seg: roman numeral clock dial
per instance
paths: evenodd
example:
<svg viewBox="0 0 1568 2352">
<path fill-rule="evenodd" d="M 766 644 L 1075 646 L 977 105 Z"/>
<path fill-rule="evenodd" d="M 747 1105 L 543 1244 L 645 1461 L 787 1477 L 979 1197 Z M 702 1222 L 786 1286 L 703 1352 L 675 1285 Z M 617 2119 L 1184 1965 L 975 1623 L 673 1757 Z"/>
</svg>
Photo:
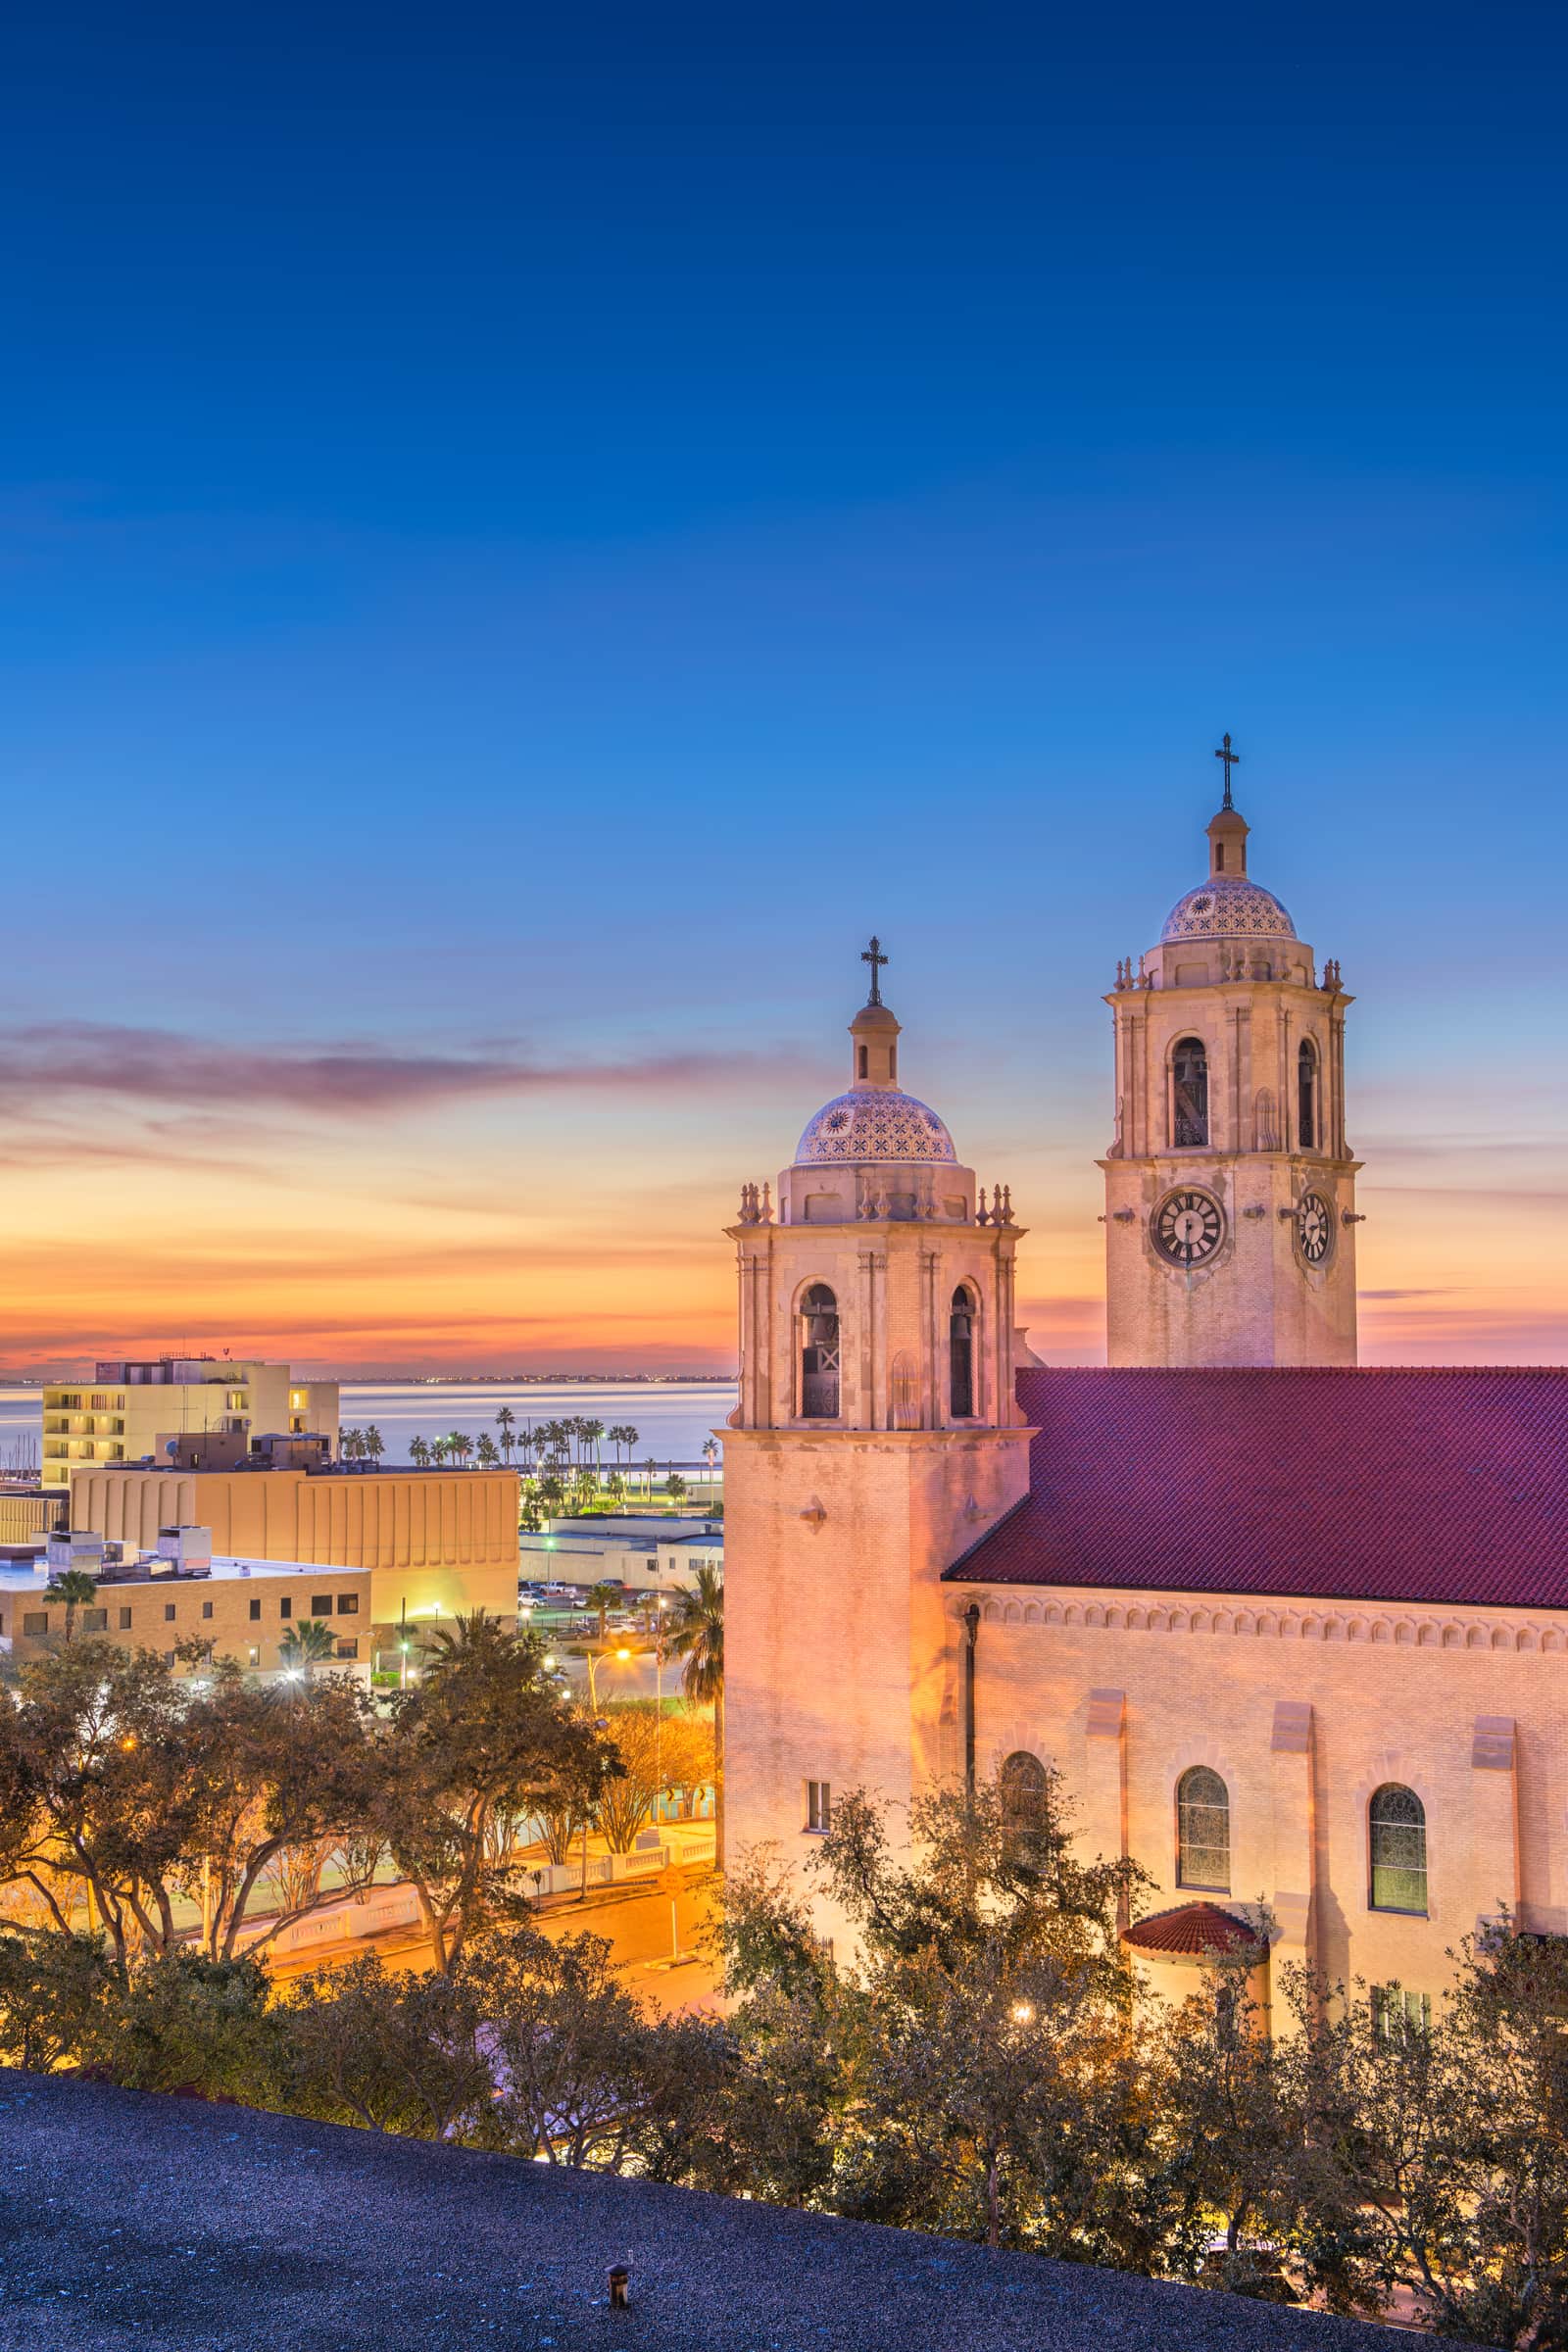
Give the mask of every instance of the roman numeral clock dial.
<svg viewBox="0 0 1568 2352">
<path fill-rule="evenodd" d="M 1302 1258 L 1308 1266 L 1320 1266 L 1330 1254 L 1334 1233 L 1333 1212 L 1327 1204 L 1316 1193 L 1307 1193 L 1300 1200 L 1297 1214 L 1298 1245 Z"/>
<path fill-rule="evenodd" d="M 1197 1267 L 1215 1255 L 1224 1237 L 1224 1216 L 1220 1204 L 1209 1193 L 1194 1188 L 1181 1188 L 1167 1195 L 1155 1210 L 1152 1221 L 1152 1238 L 1156 1249 L 1167 1261 L 1185 1269 Z"/>
</svg>

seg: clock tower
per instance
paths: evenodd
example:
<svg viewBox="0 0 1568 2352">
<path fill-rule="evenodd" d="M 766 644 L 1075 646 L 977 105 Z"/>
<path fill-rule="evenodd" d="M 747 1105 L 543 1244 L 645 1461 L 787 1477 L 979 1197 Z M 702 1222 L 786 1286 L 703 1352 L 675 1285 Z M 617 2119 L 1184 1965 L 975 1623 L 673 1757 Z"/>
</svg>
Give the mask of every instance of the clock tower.
<svg viewBox="0 0 1568 2352">
<path fill-rule="evenodd" d="M 1348 1004 L 1336 960 L 1319 968 L 1281 901 L 1248 875 L 1248 825 L 1233 804 L 1231 770 L 1238 758 L 1224 737 L 1224 802 L 1207 827 L 1208 876 L 1177 902 L 1153 950 L 1120 963 L 1109 1003 L 1115 1030 L 1115 1134 L 1104 1160 L 1108 1362 L 1114 1367 L 1352 1366 L 1356 1360 L 1354 1180 L 1358 1165 L 1346 1139 L 1344 1030 Z"/>
</svg>

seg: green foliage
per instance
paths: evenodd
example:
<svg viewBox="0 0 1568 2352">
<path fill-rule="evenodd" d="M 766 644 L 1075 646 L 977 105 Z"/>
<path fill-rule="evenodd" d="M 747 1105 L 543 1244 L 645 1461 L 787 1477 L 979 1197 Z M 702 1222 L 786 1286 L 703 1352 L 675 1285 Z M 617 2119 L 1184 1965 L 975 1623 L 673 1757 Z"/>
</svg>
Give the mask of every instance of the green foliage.
<svg viewBox="0 0 1568 2352">
<path fill-rule="evenodd" d="M 74 1639 L 75 1614 L 78 1607 L 91 1605 L 97 1594 L 97 1580 L 85 1570 L 72 1568 L 55 1571 L 45 1589 L 44 1599 L 62 1602 L 65 1607 L 64 1638 L 68 1642 Z"/>
<path fill-rule="evenodd" d="M 335 1642 L 331 1627 L 322 1620 L 303 1619 L 293 1624 L 279 1642 L 279 1660 L 285 1671 L 297 1671 L 308 1677 L 318 1665 L 330 1661 L 334 1657 Z"/>
<path fill-rule="evenodd" d="M 628 1853 L 662 1793 L 675 1788 L 696 1788 L 711 1783 L 714 1759 L 712 1736 L 705 1720 L 686 1712 L 662 1715 L 646 1701 L 612 1705 L 607 1712 L 608 1736 L 619 1765 L 619 1773 L 605 1781 L 594 1815 L 612 1852 Z"/>
<path fill-rule="evenodd" d="M 481 1610 L 433 1638 L 420 1682 L 392 1698 L 389 1730 L 376 1748 L 379 1780 L 373 1822 L 397 1868 L 416 1887 L 438 1970 L 448 1970 L 468 1935 L 493 1915 L 497 1897 L 517 1880 L 523 1866 L 495 1836 L 497 1821 L 517 1821 L 551 1802 L 586 1812 L 617 1766 L 612 1752 L 591 1726 L 570 1714 L 562 1695 L 543 1679 L 541 1642 L 531 1634 L 513 1633 Z"/>
<path fill-rule="evenodd" d="M 119 1996 L 104 2065 L 115 2081 L 133 2088 L 162 2091 L 184 2089 L 270 2107 L 280 2094 L 283 2044 L 265 1969 L 251 1956 L 214 1960 L 196 1951 L 178 1950 L 132 1968 L 127 1987 Z"/>
<path fill-rule="evenodd" d="M 90 2062 L 107 2042 L 107 2013 L 119 1981 L 100 1937 L 47 1933 L 28 1936 L 0 1932 L 0 2063 L 38 2072 Z"/>
<path fill-rule="evenodd" d="M 389 1971 L 374 1953 L 359 1957 L 342 1969 L 304 1977 L 292 1987 L 281 2021 L 286 2040 L 287 2093 L 290 2107 L 325 2120 L 424 2138 L 453 2137 L 482 2115 L 491 2092 L 491 2070 L 480 2041 L 482 2018 L 469 1987 L 452 1976 Z"/>
</svg>

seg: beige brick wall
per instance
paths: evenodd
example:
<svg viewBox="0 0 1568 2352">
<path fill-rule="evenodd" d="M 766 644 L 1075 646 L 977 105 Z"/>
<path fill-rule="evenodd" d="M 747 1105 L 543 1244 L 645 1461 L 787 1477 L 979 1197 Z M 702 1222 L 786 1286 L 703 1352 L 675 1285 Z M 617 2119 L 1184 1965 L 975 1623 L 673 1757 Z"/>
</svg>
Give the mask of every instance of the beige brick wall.
<svg viewBox="0 0 1568 2352">
<path fill-rule="evenodd" d="M 1265 1900 L 1277 1911 L 1287 1954 L 1308 1954 L 1330 1973 L 1437 1991 L 1449 1974 L 1446 1950 L 1507 1901 L 1531 1928 L 1568 1932 L 1568 1630 L 1553 1612 L 1268 1602 L 1247 1595 L 949 1586 L 949 1692 L 956 1692 L 962 1608 L 971 1596 L 983 1600 L 977 1670 L 977 1748 L 984 1771 L 1019 1747 L 1058 1764 L 1085 1808 L 1084 1843 L 1115 1850 L 1118 1791 L 1125 1848 L 1154 1876 L 1152 1909 L 1187 1899 L 1175 1881 L 1175 1788 L 1183 1770 L 1200 1763 L 1218 1771 L 1230 1790 L 1233 1901 Z M 1374 1789 L 1388 1781 L 1411 1787 L 1427 1808 L 1429 1913 L 1423 1920 L 1371 1909 L 1366 1811 Z M 1111 1715 L 1110 1693 L 1123 1694 L 1119 1735 L 1092 1734 L 1091 1714 Z"/>
<path fill-rule="evenodd" d="M 316 1574 L 267 1574 L 101 1585 L 92 1610 L 76 1610 L 76 1633 L 98 1631 L 126 1645 L 167 1652 L 187 1639 L 212 1642 L 215 1654 L 269 1670 L 279 1665 L 279 1645 L 292 1624 L 318 1614 L 339 1639 L 357 1641 L 359 1661 L 369 1660 L 372 1617 L 371 1578 L 368 1572 L 330 1568 Z M 41 1652 L 49 1644 L 24 1630 L 28 1618 L 46 1616 L 48 1634 L 56 1643 L 64 1634 L 65 1607 L 42 1598 L 47 1577 L 38 1576 L 36 1592 L 0 1592 L 0 1631 L 12 1639 L 18 1659 Z M 318 1612 L 313 1603 L 324 1597 L 329 1609 Z M 282 1616 L 283 1599 L 290 1602 L 291 1616 Z M 96 1611 L 104 1615 L 102 1628 L 95 1624 Z"/>
</svg>

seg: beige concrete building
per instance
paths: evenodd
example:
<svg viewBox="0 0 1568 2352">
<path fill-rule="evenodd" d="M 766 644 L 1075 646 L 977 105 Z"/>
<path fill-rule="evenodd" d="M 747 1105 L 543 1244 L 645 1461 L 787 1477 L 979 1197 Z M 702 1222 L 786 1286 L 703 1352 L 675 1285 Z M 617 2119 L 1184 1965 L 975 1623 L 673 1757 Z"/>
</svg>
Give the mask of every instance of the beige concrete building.
<svg viewBox="0 0 1568 2352">
<path fill-rule="evenodd" d="M 286 1561 L 368 1572 L 371 1620 L 378 1626 L 447 1621 L 478 1608 L 512 1621 L 517 1606 L 519 1475 L 514 1471 L 357 1470 L 339 1466 L 322 1472 L 290 1468 L 207 1471 L 82 1469 L 72 1489 L 72 1526 L 151 1551 L 165 1529 L 186 1524 L 211 1528 L 215 1553 L 251 1562 Z"/>
<path fill-rule="evenodd" d="M 1343 989 L 1335 963 L 1320 971 L 1280 902 L 1247 876 L 1246 829 L 1228 791 L 1208 830 L 1209 876 L 1177 902 L 1154 951 L 1117 972 L 1114 1142 L 1104 1160 L 1109 1370 L 1045 1370 L 1013 1330 L 1011 1195 L 976 1190 L 936 1114 L 897 1090 L 898 1029 L 876 992 L 853 1027 L 852 1088 L 811 1119 L 778 1190 L 747 1185 L 736 1226 L 742 1394 L 727 1440 L 727 1784 L 731 1851 L 764 1840 L 799 1863 L 852 1787 L 906 1804 L 924 1789 L 997 1772 L 1019 1804 L 1058 1766 L 1089 1851 L 1134 1856 L 1154 1882 L 1130 1940 L 1157 1982 L 1185 1992 L 1195 1949 L 1268 1920 L 1267 1991 L 1284 1957 L 1430 1998 L 1447 1979 L 1449 1946 L 1504 1908 L 1529 1927 L 1568 1933 L 1568 1381 L 1563 1371 L 1354 1369 L 1354 1155 L 1348 1142 Z"/>
<path fill-rule="evenodd" d="M 0 1544 L 24 1544 L 30 1539 L 43 1537 L 66 1522 L 66 1498 L 61 1493 L 23 1487 L 0 1487 Z"/>
<path fill-rule="evenodd" d="M 279 1647 L 293 1627 L 308 1619 L 328 1627 L 333 1641 L 332 1664 L 369 1669 L 372 1660 L 373 1582 L 369 1571 L 323 1567 L 310 1562 L 237 1560 L 211 1554 L 202 1530 L 184 1530 L 184 1544 L 171 1544 L 165 1555 L 118 1558 L 119 1547 L 73 1548 L 71 1563 L 94 1576 L 98 1587 L 93 1602 L 74 1610 L 74 1635 L 107 1637 L 130 1647 L 152 1649 L 173 1665 L 178 1644 L 193 1642 L 211 1645 L 212 1653 L 264 1673 L 276 1672 L 283 1662 Z M 53 1567 L 46 1556 L 36 1563 L 0 1557 L 0 1651 L 21 1661 L 58 1646 L 65 1637 L 66 1606 L 46 1594 Z M 57 1565 L 63 1565 L 66 1546 L 56 1545 Z"/>
<path fill-rule="evenodd" d="M 158 1359 L 115 1359 L 98 1363 L 91 1380 L 52 1384 L 43 1389 L 42 1483 L 49 1488 L 68 1488 L 83 1466 L 153 1461 L 163 1441 L 207 1431 L 236 1434 L 255 1442 L 270 1434 L 324 1435 L 335 1454 L 338 1440 L 339 1389 L 337 1382 L 297 1380 L 287 1365 L 226 1358 L 166 1356 Z"/>
</svg>

